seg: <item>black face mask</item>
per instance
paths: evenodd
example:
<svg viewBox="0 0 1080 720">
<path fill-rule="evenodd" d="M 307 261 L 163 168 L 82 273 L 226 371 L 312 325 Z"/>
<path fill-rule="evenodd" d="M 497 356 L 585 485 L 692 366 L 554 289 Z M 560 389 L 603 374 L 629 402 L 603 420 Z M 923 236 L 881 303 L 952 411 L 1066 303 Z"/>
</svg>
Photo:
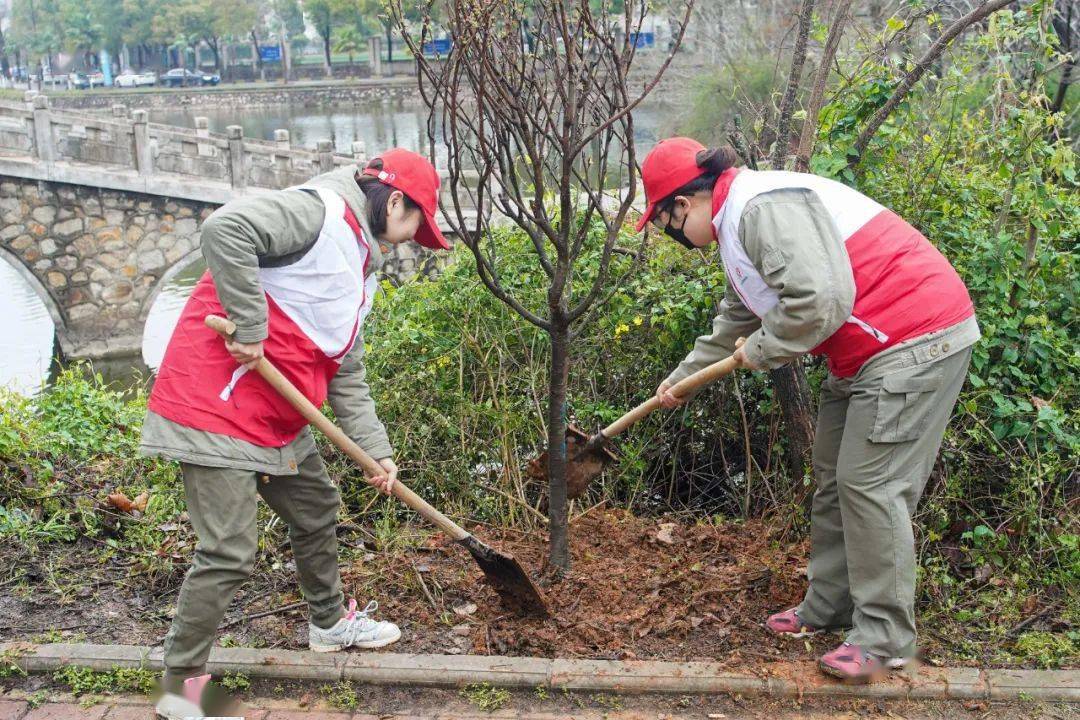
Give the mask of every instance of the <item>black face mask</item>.
<svg viewBox="0 0 1080 720">
<path fill-rule="evenodd" d="M 668 223 L 663 230 L 664 234 L 684 247 L 689 250 L 695 249 L 695 247 L 685 234 L 684 229 L 687 219 L 685 215 L 682 222 L 677 228 Z M 673 212 L 674 208 L 669 213 L 669 219 Z"/>
</svg>

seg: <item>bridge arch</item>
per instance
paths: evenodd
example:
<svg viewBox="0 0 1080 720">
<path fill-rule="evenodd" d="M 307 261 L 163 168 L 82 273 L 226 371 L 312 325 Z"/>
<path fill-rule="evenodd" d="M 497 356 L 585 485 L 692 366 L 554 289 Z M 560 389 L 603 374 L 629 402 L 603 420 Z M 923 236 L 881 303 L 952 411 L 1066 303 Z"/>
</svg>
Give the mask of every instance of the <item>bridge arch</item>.
<svg viewBox="0 0 1080 720">
<path fill-rule="evenodd" d="M 27 283 L 34 293 L 43 304 L 53 323 L 54 333 L 57 338 L 64 340 L 66 333 L 66 320 L 60 305 L 33 271 L 27 267 L 17 255 L 4 247 L 0 245 L 0 261 L 13 268 L 16 273 Z"/>
</svg>

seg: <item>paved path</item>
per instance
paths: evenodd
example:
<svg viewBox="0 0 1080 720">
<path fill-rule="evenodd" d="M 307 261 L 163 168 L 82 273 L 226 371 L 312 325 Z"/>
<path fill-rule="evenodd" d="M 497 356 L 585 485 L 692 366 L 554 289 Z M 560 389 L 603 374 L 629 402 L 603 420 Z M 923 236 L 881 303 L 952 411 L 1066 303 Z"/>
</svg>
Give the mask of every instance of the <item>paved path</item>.
<svg viewBox="0 0 1080 720">
<path fill-rule="evenodd" d="M 1076 705 L 1053 703 L 976 703 L 955 701 L 941 702 L 877 702 L 855 699 L 843 702 L 782 704 L 734 699 L 701 702 L 701 698 L 686 698 L 674 706 L 669 702 L 646 700 L 631 701 L 633 709 L 623 709 L 618 701 L 605 700 L 613 705 L 606 708 L 555 708 L 544 713 L 527 706 L 540 704 L 517 698 L 513 708 L 483 712 L 463 701 L 449 701 L 436 706 L 421 701 L 414 712 L 400 711 L 371 714 L 371 710 L 344 711 L 331 709 L 301 709 L 293 701 L 271 700 L 258 701 L 263 707 L 249 711 L 243 720 L 884 720 L 955 720 L 968 717 L 1001 720 L 1070 720 L 1077 717 Z M 65 702 L 46 702 L 31 709 L 26 700 L 0 699 L 0 720 L 154 720 L 155 716 L 146 700 L 123 698 L 113 704 L 82 706 L 68 697 Z"/>
</svg>

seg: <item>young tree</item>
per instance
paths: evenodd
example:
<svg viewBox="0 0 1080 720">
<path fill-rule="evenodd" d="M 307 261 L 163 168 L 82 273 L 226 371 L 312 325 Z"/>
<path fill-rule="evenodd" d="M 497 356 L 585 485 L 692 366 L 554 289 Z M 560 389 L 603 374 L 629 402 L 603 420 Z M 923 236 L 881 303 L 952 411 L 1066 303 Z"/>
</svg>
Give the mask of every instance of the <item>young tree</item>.
<svg viewBox="0 0 1080 720">
<path fill-rule="evenodd" d="M 488 290 L 528 321 L 546 332 L 550 340 L 547 426 L 551 565 L 563 571 L 569 567 L 566 485 L 567 382 L 576 331 L 591 319 L 618 285 L 609 272 L 613 248 L 637 194 L 637 156 L 632 112 L 657 84 L 681 42 L 694 0 L 685 0 L 673 47 L 658 69 L 642 81 L 630 77 L 636 53 L 630 34 L 639 31 L 648 9 L 648 0 L 626 0 L 620 14 L 613 14 L 608 0 L 505 0 L 446 0 L 443 24 L 455 41 L 450 54 L 438 63 L 424 57 L 420 46 L 431 34 L 430 14 L 415 33 L 401 0 L 389 0 L 390 15 L 417 59 L 421 94 L 430 111 L 428 129 L 430 148 L 445 142 L 452 204 L 443 211 L 456 236 L 472 251 L 480 278 Z M 538 268 L 547 278 L 546 302 L 537 306 L 515 292 L 512 280 L 500 275 L 499 248 L 485 208 L 488 203 L 522 229 L 531 240 Z M 599 266 L 592 282 L 575 282 L 575 265 L 586 251 L 599 254 Z M 526 19 L 533 38 L 531 46 L 524 41 Z"/>
</svg>

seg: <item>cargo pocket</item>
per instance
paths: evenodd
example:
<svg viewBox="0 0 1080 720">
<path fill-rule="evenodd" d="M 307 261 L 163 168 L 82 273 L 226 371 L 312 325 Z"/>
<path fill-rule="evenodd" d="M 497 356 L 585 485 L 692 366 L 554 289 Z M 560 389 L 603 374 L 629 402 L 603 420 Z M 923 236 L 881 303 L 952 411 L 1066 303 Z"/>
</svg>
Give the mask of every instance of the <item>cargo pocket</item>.
<svg viewBox="0 0 1080 720">
<path fill-rule="evenodd" d="M 921 436 L 934 409 L 936 392 L 942 383 L 941 370 L 930 365 L 918 367 L 884 376 L 878 396 L 875 421 L 868 440 L 877 443 L 898 443 L 912 441 Z"/>
</svg>

